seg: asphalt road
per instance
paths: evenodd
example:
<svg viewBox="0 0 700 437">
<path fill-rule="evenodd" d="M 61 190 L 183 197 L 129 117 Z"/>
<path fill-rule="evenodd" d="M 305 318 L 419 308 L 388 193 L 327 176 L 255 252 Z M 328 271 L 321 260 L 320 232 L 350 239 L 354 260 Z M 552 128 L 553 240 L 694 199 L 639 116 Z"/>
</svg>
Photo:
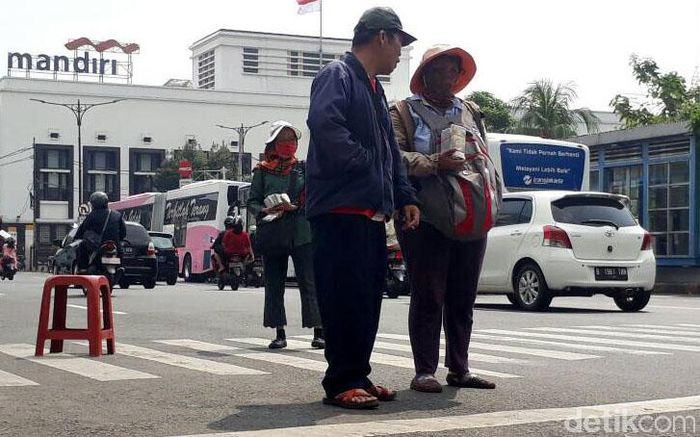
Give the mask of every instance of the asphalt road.
<svg viewBox="0 0 700 437">
<path fill-rule="evenodd" d="M 397 402 L 383 403 L 377 411 L 356 412 L 323 406 L 320 382 L 326 362 L 309 345 L 310 330 L 300 328 L 300 307 L 296 288 L 287 292 L 288 337 L 297 341 L 286 351 L 271 352 L 265 346 L 274 332 L 262 327 L 263 294 L 261 288 L 219 292 L 214 284 L 182 284 L 146 290 L 137 285 L 127 290 L 116 289 L 113 298 L 118 353 L 90 359 L 85 344 L 66 342 L 64 353 L 34 359 L 33 354 L 44 274 L 20 273 L 13 282 L 0 282 L 0 436 L 170 436 L 210 434 L 224 436 L 296 436 L 429 435 L 462 436 L 663 435 L 700 435 L 700 299 L 680 296 L 653 296 L 649 306 L 640 313 L 621 313 L 608 297 L 555 299 L 549 313 L 526 313 L 514 310 L 503 296 L 479 296 L 470 362 L 473 371 L 498 383 L 496 391 L 445 388 L 442 394 L 415 393 L 407 388 L 412 376 L 412 362 L 406 329 L 409 298 L 385 299 L 372 376 L 373 381 L 400 390 Z M 79 289 L 69 292 L 69 327 L 85 327 L 85 299 Z M 441 369 L 437 376 L 443 380 L 447 371 Z"/>
</svg>

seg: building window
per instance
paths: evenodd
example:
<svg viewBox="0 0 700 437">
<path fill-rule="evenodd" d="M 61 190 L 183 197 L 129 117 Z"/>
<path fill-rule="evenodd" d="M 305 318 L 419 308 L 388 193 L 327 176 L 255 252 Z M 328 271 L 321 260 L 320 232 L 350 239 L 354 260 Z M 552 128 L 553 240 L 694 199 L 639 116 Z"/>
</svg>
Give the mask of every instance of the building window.
<svg viewBox="0 0 700 437">
<path fill-rule="evenodd" d="M 636 218 L 640 217 L 643 184 L 642 173 L 642 165 L 635 165 L 631 166 L 605 168 L 604 192 L 627 195 L 631 201 L 630 210 Z"/>
<path fill-rule="evenodd" d="M 689 228 L 690 216 L 689 212 L 690 186 L 690 177 L 688 161 L 679 161 L 649 165 L 649 230 L 655 238 L 655 255 L 660 256 L 689 256 Z"/>
<path fill-rule="evenodd" d="M 96 191 L 102 191 L 106 193 L 111 201 L 119 200 L 120 196 L 119 177 L 119 150 L 114 148 L 97 148 L 87 147 L 84 149 L 83 172 L 83 199 L 88 199 L 91 194 Z"/>
<path fill-rule="evenodd" d="M 319 61 L 320 57 L 319 52 L 293 51 L 288 51 L 288 75 L 292 76 L 315 77 L 320 69 Z M 328 53 L 323 53 L 323 64 L 324 66 L 336 59 L 337 59 L 341 56 L 339 55 Z"/>
<path fill-rule="evenodd" d="M 38 200 L 49 201 L 72 201 L 72 178 L 73 152 L 72 147 L 58 146 L 37 146 L 37 180 L 38 186 L 36 190 Z"/>
<path fill-rule="evenodd" d="M 156 191 L 154 184 L 154 178 L 165 157 L 165 151 L 152 149 L 131 149 L 130 154 L 130 174 L 129 191 L 130 195 Z"/>
<path fill-rule="evenodd" d="M 213 89 L 215 85 L 215 59 L 214 50 L 210 50 L 197 57 L 198 65 L 198 87 L 201 89 Z"/>
<path fill-rule="evenodd" d="M 259 49 L 251 47 L 243 47 L 243 72 L 257 74 L 259 71 Z"/>
</svg>

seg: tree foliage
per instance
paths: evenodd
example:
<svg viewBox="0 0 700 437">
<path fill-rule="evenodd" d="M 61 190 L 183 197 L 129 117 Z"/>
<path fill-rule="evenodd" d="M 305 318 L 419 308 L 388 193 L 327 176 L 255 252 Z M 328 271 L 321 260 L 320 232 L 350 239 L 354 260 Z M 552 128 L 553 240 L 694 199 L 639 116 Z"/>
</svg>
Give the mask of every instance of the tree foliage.
<svg viewBox="0 0 700 437">
<path fill-rule="evenodd" d="M 233 179 L 237 172 L 237 162 L 234 158 L 234 154 L 224 145 L 213 144 L 209 151 L 204 151 L 196 141 L 188 141 L 185 145 L 180 148 L 173 150 L 172 155 L 163 162 L 157 172 L 154 179 L 154 185 L 157 190 L 162 192 L 178 188 L 180 177 L 178 171 L 180 160 L 189 160 L 192 164 L 192 168 L 196 175 L 206 179 L 207 175 L 202 173 L 207 170 L 219 178 L 223 177 L 221 169 L 226 167 L 226 179 Z"/>
<path fill-rule="evenodd" d="M 646 88 L 647 94 L 647 102 L 632 105 L 629 98 L 619 94 L 613 98 L 610 104 L 622 120 L 627 128 L 652 124 L 683 121 L 688 121 L 693 130 L 700 129 L 700 85 L 688 86 L 684 78 L 674 71 L 667 73 L 661 73 L 657 64 L 653 59 L 641 58 L 632 54 L 630 61 L 634 76 L 638 83 Z"/>
<path fill-rule="evenodd" d="M 481 109 L 484 114 L 484 121 L 487 132 L 492 132 L 505 133 L 510 131 L 515 125 L 515 120 L 507 103 L 499 99 L 491 93 L 486 91 L 475 91 L 468 95 L 465 99 L 475 102 Z"/>
<path fill-rule="evenodd" d="M 589 133 L 597 132 L 599 119 L 587 108 L 571 109 L 573 102 L 578 97 L 573 83 L 559 84 L 554 85 L 550 79 L 540 79 L 530 84 L 521 95 L 512 101 L 512 107 L 514 112 L 519 119 L 516 126 L 516 132 L 531 135 L 536 135 L 546 138 L 562 139 L 576 135 L 576 128 L 579 123 L 583 123 Z"/>
</svg>

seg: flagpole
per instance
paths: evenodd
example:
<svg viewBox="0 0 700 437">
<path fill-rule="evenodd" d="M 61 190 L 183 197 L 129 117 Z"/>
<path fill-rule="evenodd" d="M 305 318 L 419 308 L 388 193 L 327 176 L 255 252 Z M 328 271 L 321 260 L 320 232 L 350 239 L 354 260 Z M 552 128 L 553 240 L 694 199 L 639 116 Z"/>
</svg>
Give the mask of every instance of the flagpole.
<svg viewBox="0 0 700 437">
<path fill-rule="evenodd" d="M 319 69 L 323 68 L 323 0 L 319 0 L 319 14 L 320 18 L 319 29 L 320 27 L 319 34 Z"/>
</svg>

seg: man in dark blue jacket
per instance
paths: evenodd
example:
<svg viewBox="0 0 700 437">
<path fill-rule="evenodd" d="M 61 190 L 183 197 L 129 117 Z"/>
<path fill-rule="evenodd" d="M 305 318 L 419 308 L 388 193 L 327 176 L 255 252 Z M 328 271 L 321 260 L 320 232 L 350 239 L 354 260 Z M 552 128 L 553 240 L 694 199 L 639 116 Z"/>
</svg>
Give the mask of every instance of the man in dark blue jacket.
<svg viewBox="0 0 700 437">
<path fill-rule="evenodd" d="M 308 124 L 311 134 L 307 164 L 306 201 L 307 216 L 311 221 L 314 249 L 314 266 L 319 306 L 326 337 L 325 354 L 328 366 L 323 383 L 326 394 L 325 403 L 348 408 L 375 408 L 379 401 L 393 400 L 397 392 L 372 383 L 368 377 L 371 370 L 369 362 L 377 331 L 387 266 L 386 241 L 384 222 L 398 210 L 404 229 L 413 229 L 419 224 L 419 212 L 413 189 L 409 182 L 394 135 L 384 92 L 376 76 L 390 74 L 398 63 L 402 48 L 416 40 L 404 31 L 397 15 L 390 8 L 372 8 L 364 12 L 355 28 L 351 54 L 347 52 L 341 60 L 332 62 L 319 72 L 312 85 Z"/>
</svg>

